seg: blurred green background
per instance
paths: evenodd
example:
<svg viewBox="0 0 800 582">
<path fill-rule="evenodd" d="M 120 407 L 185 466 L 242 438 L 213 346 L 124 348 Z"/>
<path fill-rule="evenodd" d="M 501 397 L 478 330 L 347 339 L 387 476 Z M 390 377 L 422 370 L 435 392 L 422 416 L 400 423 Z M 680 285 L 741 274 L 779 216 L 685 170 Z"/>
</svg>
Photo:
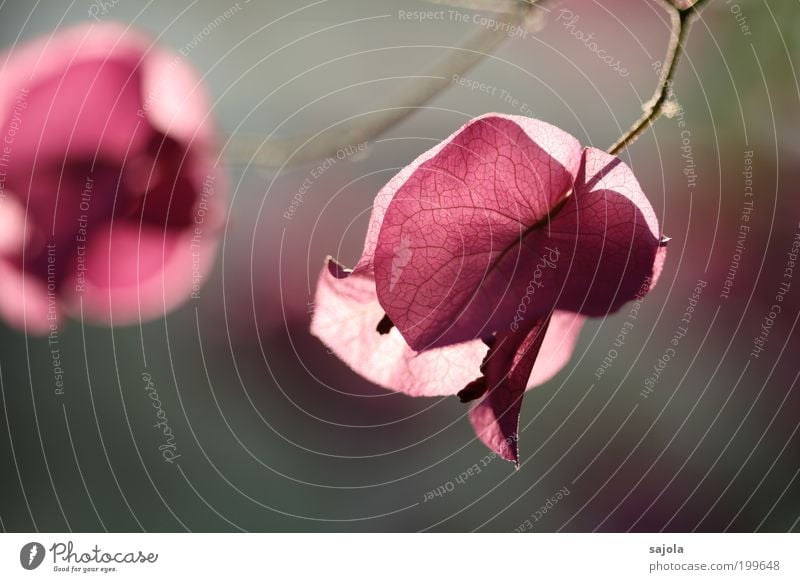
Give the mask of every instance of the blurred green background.
<svg viewBox="0 0 800 582">
<path fill-rule="evenodd" d="M 760 357 L 748 356 L 774 298 L 800 218 L 797 183 L 800 176 L 799 3 L 711 0 L 693 28 L 674 86 L 686 127 L 665 117 L 624 153 L 672 239 L 664 276 L 647 298 L 623 347 L 613 345 L 628 312 L 588 322 L 571 362 L 553 381 L 527 394 L 522 408 L 521 469 L 497 459 L 482 464 L 488 452 L 475 438 L 458 399 L 414 399 L 374 387 L 353 374 L 308 333 L 309 304 L 324 257 L 330 253 L 349 265 L 359 256 L 373 196 L 395 172 L 472 117 L 490 111 L 533 115 L 568 130 L 585 144 L 605 148 L 638 116 L 657 83 L 653 63 L 663 58 L 669 36 L 668 18 L 659 1 L 608 0 L 549 3 L 550 13 L 528 25 L 528 34 L 507 41 L 464 76 L 507 91 L 519 104 L 454 84 L 369 145 L 367 151 L 336 163 L 314 182 L 290 221 L 283 216 L 313 165 L 276 172 L 245 163 L 239 144 L 310 133 L 386 105 L 434 60 L 478 29 L 472 21 L 411 22 L 398 17 L 398 10 L 450 10 L 424 2 L 225 2 L 204 0 L 171 2 L 31 3 L 11 0 L 0 5 L 0 42 L 6 47 L 95 16 L 143 28 L 177 51 L 228 10 L 230 15 L 185 55 L 204 75 L 212 94 L 231 181 L 230 209 L 217 266 L 199 296 L 159 321 L 112 330 L 72 321 L 59 334 L 66 388 L 56 395 L 48 342 L 0 325 L 0 524 L 5 531 L 471 531 L 692 531 L 800 531 L 800 400 L 798 374 L 800 279 L 793 283 Z M 729 297 L 720 297 L 736 246 L 743 203 L 745 151 L 753 151 L 755 201 L 751 227 Z M 652 393 L 643 398 L 644 382 L 665 352 L 699 280 L 707 281 L 688 331 Z M 149 372 L 175 435 L 178 461 L 165 463 L 142 373 Z M 579 17 L 574 27 L 589 34 L 630 73 L 624 77 L 610 68 L 558 19 L 564 8 Z M 570 492 L 537 519 L 536 512 L 563 487 Z M 685 173 L 687 138 L 697 181 L 693 188 Z M 599 380 L 594 374 L 614 347 L 618 355 Z M 477 463 L 482 471 L 461 483 L 455 478 Z M 442 487 L 447 493 L 425 502 L 426 493 Z"/>
</svg>

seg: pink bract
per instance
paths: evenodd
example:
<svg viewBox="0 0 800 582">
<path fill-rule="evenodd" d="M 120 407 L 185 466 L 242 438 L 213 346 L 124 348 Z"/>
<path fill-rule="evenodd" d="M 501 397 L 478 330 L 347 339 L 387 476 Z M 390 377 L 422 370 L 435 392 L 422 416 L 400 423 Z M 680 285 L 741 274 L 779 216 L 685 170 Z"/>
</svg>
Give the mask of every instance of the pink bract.
<svg viewBox="0 0 800 582">
<path fill-rule="evenodd" d="M 209 102 L 201 80 L 183 57 L 155 46 L 148 37 L 117 24 L 101 24 L 78 26 L 12 49 L 0 62 L 0 132 L 5 150 L 0 146 L 0 224 L 15 223 L 14 240 L 0 240 L 0 316 L 13 325 L 39 334 L 48 331 L 66 312 L 104 323 L 125 324 L 162 315 L 196 292 L 213 263 L 223 210 L 224 175 L 215 165 L 214 131 Z"/>
<path fill-rule="evenodd" d="M 381 190 L 375 202 L 363 253 L 352 272 L 331 261 L 320 275 L 312 331 L 359 374 L 384 387 L 417 396 L 458 394 L 463 401 L 478 400 L 469 417 L 481 440 L 503 458 L 518 462 L 517 429 L 523 391 L 547 381 L 568 362 L 585 316 L 603 316 L 642 296 L 655 284 L 665 253 L 656 216 L 630 169 L 618 158 L 593 148 L 583 148 L 574 137 L 544 122 L 517 116 L 490 114 L 471 121 L 404 169 Z"/>
</svg>

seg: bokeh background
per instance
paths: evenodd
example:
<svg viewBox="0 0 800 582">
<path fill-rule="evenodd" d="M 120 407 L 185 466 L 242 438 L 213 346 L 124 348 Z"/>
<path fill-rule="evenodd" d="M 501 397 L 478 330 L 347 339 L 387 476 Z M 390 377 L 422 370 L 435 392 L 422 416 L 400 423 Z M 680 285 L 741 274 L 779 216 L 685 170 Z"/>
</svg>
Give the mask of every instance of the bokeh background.
<svg viewBox="0 0 800 582">
<path fill-rule="evenodd" d="M 476 32 L 481 25 L 453 20 L 414 22 L 399 18 L 399 10 L 449 10 L 453 8 L 411 1 L 227 2 L 222 1 L 33 3 L 10 0 L 0 4 L 0 42 L 4 48 L 95 17 L 142 28 L 176 51 L 201 36 L 184 57 L 200 70 L 211 92 L 231 188 L 222 246 L 214 271 L 200 294 L 163 319 L 111 330 L 74 319 L 60 329 L 65 394 L 56 395 L 48 340 L 0 325 L 0 526 L 5 531 L 660 531 L 800 531 L 800 362 L 800 270 L 796 273 L 762 354 L 751 357 L 752 346 L 782 280 L 792 242 L 800 230 L 800 92 L 796 67 L 800 61 L 800 5 L 796 2 L 710 0 L 693 29 L 673 88 L 684 120 L 663 118 L 624 153 L 672 239 L 663 279 L 643 303 L 624 346 L 613 345 L 629 311 L 587 323 L 571 362 L 551 382 L 527 394 L 521 415 L 521 468 L 486 456 L 456 398 L 415 399 L 381 390 L 353 374 L 308 333 L 315 279 L 328 253 L 352 265 L 360 252 L 373 196 L 395 172 L 472 117 L 490 111 L 533 115 L 568 130 L 585 144 L 605 148 L 640 114 L 657 81 L 654 63 L 663 59 L 669 37 L 668 16 L 657 0 L 576 0 L 546 3 L 548 11 L 527 23 L 527 34 L 509 39 L 464 75 L 506 91 L 518 104 L 454 84 L 368 144 L 366 151 L 343 157 L 312 181 L 291 219 L 284 216 L 314 164 L 273 170 L 251 160 L 247 149 L 273 138 L 312 134 L 347 119 L 387 107 L 435 60 Z M 745 151 L 752 151 L 754 206 L 749 230 L 728 299 L 720 296 L 735 254 L 743 206 Z M 652 392 L 643 397 L 644 384 L 675 333 L 698 281 L 706 281 L 687 331 Z M 150 373 L 175 435 L 179 460 L 165 463 L 142 373 Z M 630 74 L 613 71 L 572 32 L 591 34 Z M 612 348 L 618 353 L 599 379 L 596 373 Z M 561 9 L 580 17 L 572 28 L 564 26 Z M 558 491 L 569 491 L 545 512 L 538 512 Z M 465 480 L 455 479 L 477 463 L 482 470 Z M 227 13 L 210 34 L 201 31 Z"/>
</svg>

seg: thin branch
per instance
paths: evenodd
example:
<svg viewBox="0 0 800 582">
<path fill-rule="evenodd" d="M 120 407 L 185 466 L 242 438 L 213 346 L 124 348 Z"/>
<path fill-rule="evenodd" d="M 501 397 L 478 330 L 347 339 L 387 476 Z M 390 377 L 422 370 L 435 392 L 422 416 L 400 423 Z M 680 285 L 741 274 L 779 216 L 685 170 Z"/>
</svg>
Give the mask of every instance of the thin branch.
<svg viewBox="0 0 800 582">
<path fill-rule="evenodd" d="M 648 104 L 645 114 L 622 136 L 609 148 L 608 152 L 615 155 L 633 142 L 663 113 L 665 104 L 670 94 L 678 63 L 683 52 L 692 19 L 700 7 L 709 0 L 698 0 L 686 8 L 680 8 L 670 0 L 663 0 L 670 13 L 672 22 L 670 43 L 658 86 L 652 99 Z"/>
<path fill-rule="evenodd" d="M 507 28 L 520 25 L 535 2 L 519 2 L 516 9 L 509 13 L 497 15 L 497 19 L 503 21 L 508 27 L 484 28 L 473 34 L 459 47 L 453 49 L 395 95 L 390 102 L 375 108 L 376 113 L 366 116 L 360 116 L 314 135 L 264 140 L 241 138 L 231 140 L 226 148 L 225 157 L 229 164 L 275 168 L 303 164 L 334 156 L 342 148 L 368 141 L 405 119 L 421 105 L 429 101 L 452 84 L 453 75 L 461 75 L 476 64 L 508 37 Z"/>
</svg>

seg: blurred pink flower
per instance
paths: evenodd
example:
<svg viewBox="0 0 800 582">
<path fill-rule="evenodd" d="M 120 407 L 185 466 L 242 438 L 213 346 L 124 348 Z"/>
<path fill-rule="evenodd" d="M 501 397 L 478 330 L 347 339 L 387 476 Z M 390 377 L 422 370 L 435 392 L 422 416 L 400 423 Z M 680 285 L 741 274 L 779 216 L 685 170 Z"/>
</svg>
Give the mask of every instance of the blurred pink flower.
<svg viewBox="0 0 800 582">
<path fill-rule="evenodd" d="M 462 401 L 481 399 L 470 411 L 470 421 L 481 440 L 505 459 L 518 462 L 517 431 L 523 391 L 547 381 L 569 360 L 585 316 L 604 316 L 651 289 L 666 256 L 655 214 L 630 169 L 617 158 L 594 148 L 582 148 L 575 138 L 548 124 L 524 117 L 490 114 L 471 121 L 404 169 L 380 191 L 375 202 L 362 257 L 352 272 L 330 260 L 319 279 L 312 331 L 354 370 L 381 386 L 416 396 L 459 395 Z"/>
<path fill-rule="evenodd" d="M 74 27 L 14 49 L 5 55 L 0 73 L 0 269 L 0 315 L 11 324 L 31 332 L 47 333 L 65 312 L 108 324 L 124 324 L 159 316 L 197 292 L 214 259 L 223 210 L 224 174 L 215 166 L 214 135 L 209 103 L 200 79 L 182 57 L 155 46 L 148 37 L 113 23 Z"/>
</svg>

